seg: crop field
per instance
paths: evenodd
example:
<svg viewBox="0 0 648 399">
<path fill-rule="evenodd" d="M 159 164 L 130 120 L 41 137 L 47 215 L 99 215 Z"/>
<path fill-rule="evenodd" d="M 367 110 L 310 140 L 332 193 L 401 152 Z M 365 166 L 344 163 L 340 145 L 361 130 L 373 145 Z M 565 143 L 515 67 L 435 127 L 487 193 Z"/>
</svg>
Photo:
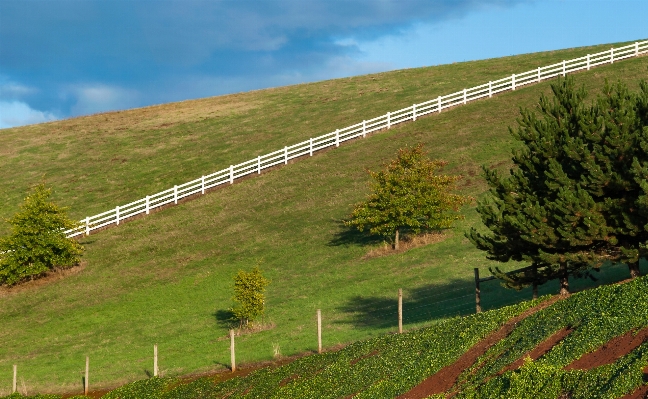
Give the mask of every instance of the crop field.
<svg viewBox="0 0 648 399">
<path fill-rule="evenodd" d="M 465 209 L 466 219 L 434 243 L 387 256 L 367 257 L 369 250 L 383 246 L 379 240 L 370 241 L 343 228 L 340 222 L 367 193 L 368 169 L 376 170 L 403 146 L 424 143 L 432 158 L 449 160 L 446 172 L 465 175 L 459 191 L 477 197 L 486 189 L 479 170 L 485 164 L 506 170 L 513 143 L 506 127 L 514 126 L 519 107 L 534 107 L 541 93 L 550 94 L 549 81 L 402 125 L 213 192 L 202 197 L 82 239 L 86 252 L 81 266 L 63 276 L 17 289 L 0 291 L 0 381 L 0 395 L 10 393 L 12 364 L 18 364 L 20 385 L 28 392 L 79 392 L 86 356 L 90 356 L 92 389 L 102 389 L 145 378 L 152 370 L 153 344 L 159 345 L 161 374 L 168 377 L 225 370 L 229 364 L 227 309 L 232 305 L 232 278 L 239 269 L 249 269 L 259 262 L 270 282 L 267 295 L 266 330 L 237 337 L 237 360 L 241 365 L 315 351 L 315 311 L 321 308 L 324 320 L 324 347 L 331 348 L 374 337 L 389 340 L 397 322 L 395 314 L 397 288 L 404 288 L 405 329 L 444 324 L 444 318 L 474 313 L 473 267 L 480 267 L 484 275 L 492 264 L 463 237 L 464 231 L 480 222 L 473 205 Z M 362 76 L 113 113 L 0 131 L 0 182 L 1 218 L 15 213 L 28 187 L 42 180 L 54 188 L 56 203 L 67 206 L 72 217 L 81 218 L 252 157 L 407 105 L 513 73 L 611 47 L 606 45 Z M 585 85 L 593 98 L 606 80 L 622 80 L 635 90 L 640 79 L 648 77 L 648 57 L 642 57 L 576 74 L 576 82 Z M 530 291 L 506 291 L 495 282 L 482 285 L 484 308 L 491 309 L 530 298 Z M 598 282 L 573 281 L 575 289 L 627 278 L 627 267 L 613 265 L 603 270 Z M 482 336 L 517 308 L 510 308 L 497 316 L 483 316 Z M 541 287 L 541 294 L 556 292 L 558 283 Z"/>
</svg>

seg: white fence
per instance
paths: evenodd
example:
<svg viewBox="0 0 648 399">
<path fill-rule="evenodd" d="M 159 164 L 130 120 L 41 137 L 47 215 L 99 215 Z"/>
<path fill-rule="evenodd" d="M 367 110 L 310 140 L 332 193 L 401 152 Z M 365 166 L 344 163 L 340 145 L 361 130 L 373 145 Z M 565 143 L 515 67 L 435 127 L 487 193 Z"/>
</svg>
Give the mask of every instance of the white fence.
<svg viewBox="0 0 648 399">
<path fill-rule="evenodd" d="M 648 40 L 616 48 L 543 67 L 510 76 L 414 105 L 350 126 L 284 148 L 199 178 L 96 215 L 87 217 L 80 222 L 81 227 L 65 231 L 67 237 L 75 237 L 114 224 L 119 225 L 120 221 L 141 214 L 149 214 L 150 210 L 172 203 L 177 204 L 178 200 L 198 193 L 204 194 L 206 190 L 220 185 L 231 184 L 237 179 L 252 174 L 260 174 L 262 170 L 278 165 L 287 164 L 289 160 L 307 155 L 312 156 L 314 152 L 333 146 L 338 147 L 341 143 L 404 122 L 413 121 L 424 115 L 440 112 L 445 109 L 483 98 L 489 98 L 496 94 L 555 77 L 605 64 L 609 64 L 648 52 Z"/>
</svg>

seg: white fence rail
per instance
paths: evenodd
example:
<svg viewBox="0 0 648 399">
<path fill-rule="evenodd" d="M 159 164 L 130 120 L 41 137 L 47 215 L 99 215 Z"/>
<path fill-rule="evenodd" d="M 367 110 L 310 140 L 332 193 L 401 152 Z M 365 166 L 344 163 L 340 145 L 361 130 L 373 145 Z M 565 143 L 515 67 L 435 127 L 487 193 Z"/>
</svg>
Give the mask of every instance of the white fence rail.
<svg viewBox="0 0 648 399">
<path fill-rule="evenodd" d="M 172 203 L 177 204 L 178 200 L 198 193 L 204 194 L 206 190 L 221 185 L 232 184 L 236 179 L 253 174 L 260 174 L 262 170 L 281 164 L 287 164 L 289 160 L 307 155 L 312 156 L 314 152 L 333 146 L 338 147 L 342 142 L 365 136 L 370 133 L 409 121 L 415 121 L 418 117 L 433 113 L 438 113 L 445 109 L 483 98 L 489 98 L 496 94 L 555 77 L 605 64 L 609 64 L 648 52 L 648 40 L 574 59 L 539 68 L 493 81 L 398 110 L 310 139 L 258 157 L 160 192 L 96 215 L 87 217 L 80 221 L 81 227 L 65 231 L 67 237 L 75 237 L 114 224 L 118 225 L 121 221 L 140 214 L 149 214 L 150 210 Z"/>
</svg>

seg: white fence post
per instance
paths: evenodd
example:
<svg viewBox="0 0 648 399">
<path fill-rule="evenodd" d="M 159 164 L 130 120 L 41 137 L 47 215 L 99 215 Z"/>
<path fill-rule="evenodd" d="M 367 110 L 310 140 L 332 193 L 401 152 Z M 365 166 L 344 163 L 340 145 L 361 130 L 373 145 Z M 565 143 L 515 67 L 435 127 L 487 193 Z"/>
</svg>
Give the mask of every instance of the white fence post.
<svg viewBox="0 0 648 399">
<path fill-rule="evenodd" d="M 362 126 L 363 138 L 367 137 L 366 136 L 366 120 L 363 120 Z"/>
<path fill-rule="evenodd" d="M 321 311 L 319 308 L 317 311 L 317 325 L 318 345 L 318 353 L 322 353 L 322 324 Z"/>
<path fill-rule="evenodd" d="M 566 73 L 566 62 L 564 59 L 562 62 L 562 76 L 565 77 Z"/>
<path fill-rule="evenodd" d="M 312 158 L 313 155 L 313 140 L 311 137 L 309 140 L 309 153 Z"/>
<path fill-rule="evenodd" d="M 464 87 L 463 92 L 463 103 L 465 106 L 466 102 L 466 95 L 467 91 Z"/>
<path fill-rule="evenodd" d="M 89 222 L 89 217 L 86 217 L 85 221 L 86 235 L 87 236 L 88 236 L 90 231 Z"/>
<path fill-rule="evenodd" d="M 177 189 L 177 185 L 174 185 L 174 202 L 176 205 L 178 200 Z"/>
<path fill-rule="evenodd" d="M 146 199 L 146 214 L 148 215 L 150 211 L 150 198 L 147 194 Z"/>
<path fill-rule="evenodd" d="M 261 170 L 261 156 L 258 156 L 257 159 L 257 174 L 260 174 Z"/>
<path fill-rule="evenodd" d="M 201 178 L 201 194 L 205 195 L 205 177 L 204 174 Z"/>
<path fill-rule="evenodd" d="M 288 159 L 288 150 L 286 145 L 284 148 L 284 164 L 287 165 Z"/>
<path fill-rule="evenodd" d="M 339 129 L 336 129 L 335 134 L 335 141 L 336 147 L 339 147 Z"/>
<path fill-rule="evenodd" d="M 587 54 L 587 69 L 589 72 L 590 68 L 590 54 Z"/>
<path fill-rule="evenodd" d="M 613 52 L 614 48 L 611 48 L 610 51 L 610 64 L 612 64 L 614 59 L 614 57 L 613 59 L 614 54 Z"/>
<path fill-rule="evenodd" d="M 17 390 L 17 365 L 13 365 L 13 378 L 12 393 L 15 393 Z"/>
<path fill-rule="evenodd" d="M 412 119 L 414 121 L 416 121 L 416 105 L 415 103 L 412 107 L 413 110 L 412 113 L 413 114 Z"/>
<path fill-rule="evenodd" d="M 539 83 L 541 80 L 541 69 L 539 66 L 537 69 L 537 82 Z"/>
<path fill-rule="evenodd" d="M 230 184 L 233 184 L 234 178 L 234 172 L 233 165 L 230 165 Z"/>
<path fill-rule="evenodd" d="M 516 74 L 512 74 L 512 91 L 515 91 L 516 86 L 515 75 Z"/>
<path fill-rule="evenodd" d="M 638 56 L 639 54 L 639 43 L 637 42 L 633 43 L 635 44 L 635 56 Z"/>
<path fill-rule="evenodd" d="M 120 216 L 119 213 L 119 206 L 116 206 L 115 210 L 116 214 L 116 225 L 119 225 Z"/>
<path fill-rule="evenodd" d="M 387 129 L 390 129 L 391 125 L 390 116 L 390 112 L 387 112 Z"/>
<path fill-rule="evenodd" d="M 492 98 L 492 81 L 489 81 L 489 88 L 488 86 L 489 92 L 489 98 Z"/>
<path fill-rule="evenodd" d="M 154 376 L 158 376 L 159 372 L 158 367 L 158 349 L 157 344 L 154 344 L 154 359 L 153 372 Z"/>
<path fill-rule="evenodd" d="M 439 96 L 438 99 L 438 113 L 440 113 L 442 108 L 441 100 L 441 96 Z"/>
</svg>

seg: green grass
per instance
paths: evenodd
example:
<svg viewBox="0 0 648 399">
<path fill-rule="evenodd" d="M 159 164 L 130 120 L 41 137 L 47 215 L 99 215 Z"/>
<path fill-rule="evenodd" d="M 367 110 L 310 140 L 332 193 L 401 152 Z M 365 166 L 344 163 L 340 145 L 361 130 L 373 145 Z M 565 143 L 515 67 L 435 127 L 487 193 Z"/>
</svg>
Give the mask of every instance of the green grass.
<svg viewBox="0 0 648 399">
<path fill-rule="evenodd" d="M 90 355 L 93 387 L 104 387 L 143 378 L 152 367 L 152 345 L 158 343 L 162 373 L 173 375 L 221 369 L 230 362 L 223 311 L 231 306 L 232 277 L 240 268 L 250 268 L 260 260 L 269 280 L 267 319 L 277 327 L 238 338 L 237 360 L 241 363 L 272 359 L 274 345 L 286 356 L 316 349 L 315 311 L 322 308 L 326 348 L 384 334 L 396 328 L 394 309 L 397 288 L 404 288 L 406 329 L 473 310 L 472 268 L 492 266 L 463 236 L 464 231 L 480 222 L 474 208 L 466 209 L 466 217 L 444 241 L 387 257 L 363 259 L 368 249 L 360 238 L 345 233 L 339 222 L 367 192 L 366 168 L 375 169 L 395 155 L 398 148 L 423 141 L 432 157 L 449 160 L 448 172 L 466 175 L 461 191 L 478 197 L 486 188 L 478 173 L 482 163 L 506 168 L 512 143 L 506 128 L 515 124 L 519 106 L 533 107 L 541 93 L 549 93 L 549 83 L 542 83 L 418 120 L 320 154 L 166 210 L 85 238 L 84 270 L 41 287 L 29 288 L 0 297 L 0 371 L 0 395 L 11 386 L 11 365 L 16 363 L 29 392 L 60 392 L 78 389 L 86 355 Z M 3 217 L 15 212 L 27 187 L 43 177 L 54 187 L 58 204 L 70 206 L 73 217 L 82 217 L 284 145 L 432 97 L 513 73 L 610 47 L 601 46 L 394 72 L 243 94 L 212 101 L 226 103 L 233 98 L 240 104 L 234 113 L 150 130 L 129 128 L 149 123 L 125 118 L 130 111 L 2 131 L 0 167 L 5 178 L 0 182 Z M 648 72 L 648 58 L 641 57 L 579 74 L 575 78 L 594 94 L 608 79 L 621 79 L 635 89 Z M 491 308 L 531 297 L 529 292 L 507 292 L 495 283 L 484 285 L 484 307 Z M 627 277 L 627 269 L 610 267 L 601 282 Z M 124 131 L 110 118 L 129 119 Z M 544 292 L 557 290 L 549 283 Z"/>
</svg>

